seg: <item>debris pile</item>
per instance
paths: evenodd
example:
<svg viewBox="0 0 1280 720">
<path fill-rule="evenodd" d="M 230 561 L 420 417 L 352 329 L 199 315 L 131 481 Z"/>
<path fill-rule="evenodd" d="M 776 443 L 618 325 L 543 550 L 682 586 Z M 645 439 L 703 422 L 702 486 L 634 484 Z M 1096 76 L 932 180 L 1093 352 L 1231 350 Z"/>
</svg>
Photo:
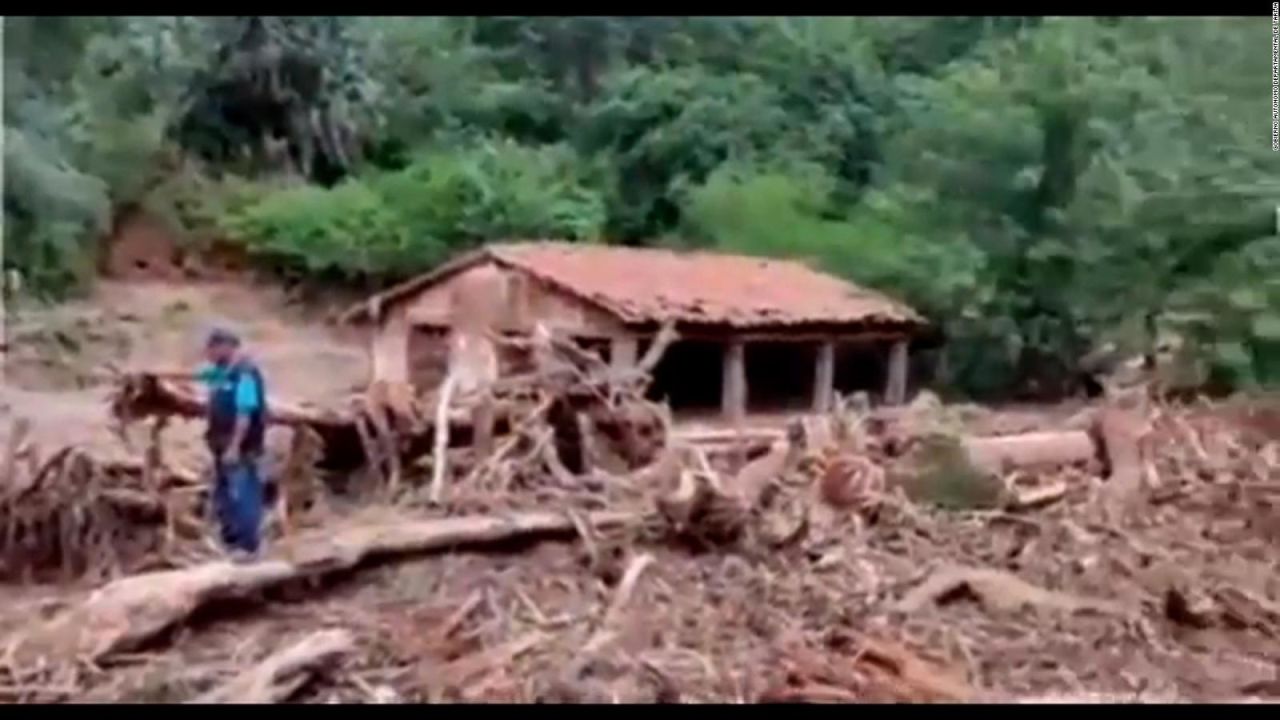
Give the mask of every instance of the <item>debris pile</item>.
<svg viewBox="0 0 1280 720">
<path fill-rule="evenodd" d="M 270 424 L 305 429 L 321 438 L 323 447 L 317 466 L 333 471 L 335 490 L 350 486 L 396 492 L 403 488 L 426 487 L 431 504 L 443 503 L 448 495 L 473 489 L 485 491 L 519 485 L 521 478 L 548 473 L 564 486 L 571 475 L 630 471 L 651 462 L 666 442 L 670 422 L 666 408 L 644 399 L 650 371 L 676 336 L 670 326 L 660 331 L 645 357 L 635 367 L 618 370 L 569 342 L 547 336 L 539 348 L 539 338 L 502 340 L 535 356 L 544 356 L 533 373 L 501 379 L 480 391 L 453 398 L 447 382 L 441 391 L 418 398 L 408 387 L 379 382 L 341 408 L 317 409 L 270 402 Z M 109 410 L 122 427 L 148 418 L 203 417 L 206 402 L 191 390 L 148 374 L 122 375 Z"/>
<path fill-rule="evenodd" d="M 65 446 L 42 458 L 38 447 L 27 440 L 31 423 L 19 418 L 10 426 L 0 482 L 0 581 L 69 580 L 88 575 L 99 579 L 149 568 L 174 547 L 178 538 L 200 538 L 203 525 L 199 512 L 202 493 L 192 478 L 164 467 L 154 442 L 143 463 L 103 463 L 76 446 Z"/>
<path fill-rule="evenodd" d="M 668 411 L 643 399 L 652 355 L 627 372 L 535 336 L 533 372 L 441 400 L 383 386 L 343 412 L 286 408 L 273 419 L 295 429 L 278 493 L 291 508 L 318 502 L 327 508 L 322 526 L 283 533 L 266 559 L 250 564 L 170 562 L 165 571 L 129 574 L 0 634 L 2 700 L 417 701 L 519 701 L 972 702 L 1027 699 L 1232 700 L 1280 695 L 1280 575 L 1277 564 L 1280 439 L 1216 407 L 1095 408 L 1083 426 L 1039 427 L 1008 435 L 969 435 L 973 417 L 926 398 L 905 409 L 874 409 L 852 397 L 827 416 L 799 418 L 760 449 L 723 452 L 733 438 L 704 445 L 674 433 Z M 136 503 L 157 507 L 157 528 L 194 512 L 159 511 L 188 484 L 162 467 L 158 428 L 146 460 L 131 468 L 103 468 L 70 450 L 56 469 L 9 452 L 0 518 L 9 526 L 15 508 L 41 508 L 54 524 L 99 517 L 74 503 L 123 494 L 111 482 L 130 482 Z M 199 400 L 151 377 L 124 378 L 113 409 L 120 419 L 198 414 Z M 95 557 L 97 545 L 62 555 Z"/>
</svg>

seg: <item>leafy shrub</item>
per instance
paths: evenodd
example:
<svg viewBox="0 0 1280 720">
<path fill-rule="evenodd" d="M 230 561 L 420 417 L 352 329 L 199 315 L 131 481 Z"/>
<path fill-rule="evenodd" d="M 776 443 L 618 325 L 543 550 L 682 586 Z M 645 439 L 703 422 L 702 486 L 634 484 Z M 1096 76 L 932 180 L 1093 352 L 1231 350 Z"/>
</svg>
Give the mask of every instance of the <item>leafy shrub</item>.
<svg viewBox="0 0 1280 720">
<path fill-rule="evenodd" d="M 251 251 L 310 273 L 371 274 L 387 273 L 413 259 L 409 236 L 400 217 L 388 207 L 383 198 L 359 180 L 348 180 L 331 189 L 309 186 L 301 186 L 269 194 L 258 202 L 224 218 L 224 228 L 234 236 L 244 240 Z"/>
<path fill-rule="evenodd" d="M 1207 364 L 1211 378 L 1232 387 L 1274 386 L 1280 382 L 1280 236 L 1251 242 L 1239 251 L 1223 257 L 1204 278 L 1190 284 L 1173 295 L 1171 323 L 1190 343 L 1189 350 L 1194 357 Z"/>
<path fill-rule="evenodd" d="M 110 217 L 110 204 L 105 183 L 74 168 L 56 154 L 55 146 L 43 139 L 6 126 L 4 139 L 5 267 L 21 270 L 23 290 L 41 294 L 62 294 L 79 286 L 90 276 L 95 266 L 94 240 L 108 228 Z"/>
<path fill-rule="evenodd" d="M 588 187 L 573 153 L 561 146 L 527 147 L 508 141 L 469 142 L 458 148 L 434 147 L 422 153 L 403 171 L 384 174 L 371 181 L 390 206 L 400 214 L 412 234 L 430 236 L 449 247 L 464 246 L 488 240 L 516 237 L 550 237 L 580 240 L 597 236 L 604 221 L 604 208 L 599 195 Z"/>
<path fill-rule="evenodd" d="M 164 149 L 163 131 L 169 107 L 156 102 L 163 95 L 173 98 L 186 76 L 173 63 L 189 53 L 163 42 L 152 31 L 172 23 L 175 19 L 83 17 L 30 17 L 9 19 L 4 23 L 5 133 L 5 270 L 16 270 L 22 278 L 21 291 L 49 299 L 83 287 L 95 269 L 98 242 L 109 229 L 113 208 L 138 201 L 155 181 Z"/>
<path fill-rule="evenodd" d="M 333 272 L 350 277 L 361 275 L 402 276 L 425 270 L 444 260 L 450 252 L 486 241 L 516 238 L 590 239 L 597 236 L 604 221 L 604 207 L 599 195 L 574 173 L 574 156 L 562 147 L 529 148 L 510 142 L 473 142 L 458 148 L 433 148 L 424 152 L 403 170 L 370 174 L 350 179 L 328 190 L 310 185 L 267 192 L 262 198 L 243 207 L 228 209 L 219 223 L 223 230 L 247 243 L 250 249 L 309 272 Z"/>
<path fill-rule="evenodd" d="M 199 161 L 188 161 L 181 168 L 164 176 L 161 182 L 150 188 L 140 203 L 151 214 L 167 221 L 179 239 L 187 243 L 215 239 L 226 231 L 224 221 L 240 214 L 269 195 L 298 187 L 282 181 L 251 180 L 238 175 L 227 173 L 215 178 Z"/>
<path fill-rule="evenodd" d="M 914 501 L 928 503 L 944 509 L 959 510 L 992 508 L 998 506 L 1003 496 L 1003 486 L 999 479 L 974 467 L 962 445 L 954 437 L 935 435 L 924 439 L 911 458 L 912 472 L 902 480 L 903 491 Z"/>
</svg>

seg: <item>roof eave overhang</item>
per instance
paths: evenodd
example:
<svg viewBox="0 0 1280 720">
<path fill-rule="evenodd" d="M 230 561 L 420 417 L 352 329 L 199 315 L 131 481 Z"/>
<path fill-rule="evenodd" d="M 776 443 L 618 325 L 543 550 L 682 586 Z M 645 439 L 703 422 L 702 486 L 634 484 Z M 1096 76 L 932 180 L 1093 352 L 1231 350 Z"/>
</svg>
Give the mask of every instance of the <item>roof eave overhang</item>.
<svg viewBox="0 0 1280 720">
<path fill-rule="evenodd" d="M 495 254 L 488 248 L 484 247 L 461 255 L 428 272 L 406 280 L 371 296 L 342 312 L 337 319 L 338 324 L 357 324 L 365 322 L 380 322 L 385 309 L 406 297 L 440 282 L 455 274 L 482 262 L 495 258 Z"/>
</svg>

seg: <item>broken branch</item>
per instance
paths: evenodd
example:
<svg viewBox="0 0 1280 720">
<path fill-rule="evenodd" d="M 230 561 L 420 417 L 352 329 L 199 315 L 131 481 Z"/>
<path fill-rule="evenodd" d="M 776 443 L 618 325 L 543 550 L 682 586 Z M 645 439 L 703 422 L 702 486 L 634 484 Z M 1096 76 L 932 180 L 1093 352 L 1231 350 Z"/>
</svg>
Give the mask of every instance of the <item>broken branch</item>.
<svg viewBox="0 0 1280 720">
<path fill-rule="evenodd" d="M 988 610 L 1002 612 L 1012 611 L 1027 606 L 1067 612 L 1091 610 L 1109 613 L 1123 613 L 1123 609 L 1113 603 L 1077 597 L 1040 588 L 1004 571 L 992 569 L 953 566 L 937 571 L 905 596 L 895 608 L 900 612 L 911 614 L 919 611 L 929 604 L 940 602 L 967 591 Z"/>
<path fill-rule="evenodd" d="M 326 630 L 313 633 L 290 646 L 271 655 L 250 669 L 238 675 L 229 682 L 193 700 L 194 704 L 257 704 L 281 702 L 288 699 L 314 675 L 353 650 L 354 640 L 350 633 L 344 630 Z"/>
</svg>

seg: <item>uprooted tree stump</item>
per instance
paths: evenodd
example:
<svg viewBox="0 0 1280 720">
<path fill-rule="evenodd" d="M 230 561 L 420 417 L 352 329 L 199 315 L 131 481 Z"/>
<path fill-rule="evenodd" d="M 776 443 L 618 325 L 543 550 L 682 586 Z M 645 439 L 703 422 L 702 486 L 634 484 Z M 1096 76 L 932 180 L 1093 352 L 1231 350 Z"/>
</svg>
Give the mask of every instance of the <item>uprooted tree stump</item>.
<svg viewBox="0 0 1280 720">
<path fill-rule="evenodd" d="M 191 477 L 170 471 L 159 463 L 158 432 L 154 433 L 144 463 L 102 463 L 78 446 L 65 446 L 43 459 L 38 456 L 38 449 L 24 442 L 29 424 L 21 422 L 14 425 L 4 466 L 9 469 L 0 486 L 0 579 L 35 580 L 69 580 L 85 576 L 103 577 L 138 571 L 165 553 L 178 537 L 200 537 L 199 509 L 201 500 Z"/>
</svg>

